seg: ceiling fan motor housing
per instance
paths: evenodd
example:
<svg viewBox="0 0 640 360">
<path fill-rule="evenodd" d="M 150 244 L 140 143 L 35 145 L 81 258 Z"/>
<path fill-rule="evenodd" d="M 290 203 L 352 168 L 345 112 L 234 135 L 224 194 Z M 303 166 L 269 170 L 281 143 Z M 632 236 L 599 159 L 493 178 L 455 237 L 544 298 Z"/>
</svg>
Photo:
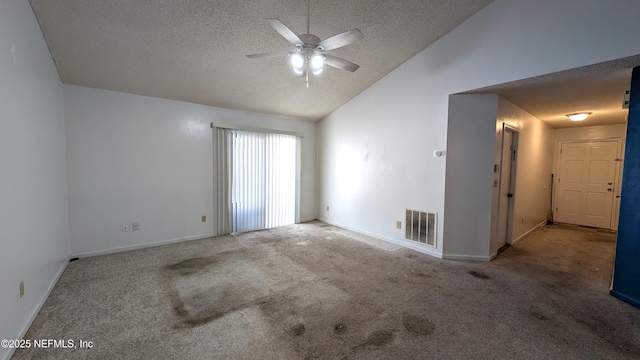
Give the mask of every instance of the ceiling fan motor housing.
<svg viewBox="0 0 640 360">
<path fill-rule="evenodd" d="M 321 51 L 325 49 L 320 48 L 319 50 L 316 46 L 321 40 L 317 36 L 310 34 L 300 34 L 302 35 L 298 35 L 299 39 L 304 42 L 303 47 L 304 49 L 313 50 L 317 50 Z"/>
</svg>

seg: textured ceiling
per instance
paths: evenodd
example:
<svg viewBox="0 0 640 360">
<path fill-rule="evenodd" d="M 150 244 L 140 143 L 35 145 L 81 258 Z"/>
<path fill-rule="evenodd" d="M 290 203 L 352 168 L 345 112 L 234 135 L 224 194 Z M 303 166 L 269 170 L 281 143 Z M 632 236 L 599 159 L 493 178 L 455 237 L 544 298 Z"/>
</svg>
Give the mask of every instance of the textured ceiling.
<svg viewBox="0 0 640 360">
<path fill-rule="evenodd" d="M 366 37 L 356 43 L 328 53 L 358 63 L 361 67 L 354 73 L 328 68 L 318 77 L 311 77 L 308 90 L 303 79 L 295 78 L 285 58 L 247 59 L 246 54 L 286 51 L 296 49 L 271 28 L 265 18 L 277 18 L 298 34 L 306 33 L 307 19 L 307 2 L 298 0 L 180 0 L 113 0 L 105 1 L 69 0 L 30 0 L 62 79 L 64 83 L 235 109 L 246 110 L 308 120 L 320 120 L 487 5 L 492 0 L 311 0 L 310 32 L 322 39 L 358 27 Z"/>
<path fill-rule="evenodd" d="M 468 93 L 498 93 L 531 114 L 555 128 L 563 128 L 626 123 L 628 110 L 622 108 L 624 93 L 630 86 L 632 68 L 640 65 L 640 55 L 584 67 L 475 90 Z M 580 122 L 569 121 L 565 115 L 579 112 L 591 112 L 592 114 L 587 120 Z"/>
</svg>

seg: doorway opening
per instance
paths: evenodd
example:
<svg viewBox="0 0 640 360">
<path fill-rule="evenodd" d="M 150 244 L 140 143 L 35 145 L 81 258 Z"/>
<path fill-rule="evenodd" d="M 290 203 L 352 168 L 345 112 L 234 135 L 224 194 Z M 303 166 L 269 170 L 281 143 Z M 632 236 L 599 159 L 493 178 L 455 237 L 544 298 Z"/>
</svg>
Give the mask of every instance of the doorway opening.
<svg viewBox="0 0 640 360">
<path fill-rule="evenodd" d="M 508 125 L 503 123 L 501 159 L 499 172 L 500 174 L 498 188 L 499 193 L 498 212 L 498 254 L 510 247 L 512 238 L 513 214 L 515 195 L 517 163 L 518 135 L 518 130 Z"/>
</svg>

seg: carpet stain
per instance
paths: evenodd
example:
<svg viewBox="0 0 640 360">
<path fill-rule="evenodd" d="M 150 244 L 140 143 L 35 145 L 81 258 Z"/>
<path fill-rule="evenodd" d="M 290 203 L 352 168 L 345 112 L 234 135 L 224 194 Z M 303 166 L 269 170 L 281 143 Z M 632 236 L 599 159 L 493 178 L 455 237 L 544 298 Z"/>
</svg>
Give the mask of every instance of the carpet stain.
<svg viewBox="0 0 640 360">
<path fill-rule="evenodd" d="M 183 286 L 192 282 L 200 282 L 210 277 L 212 265 L 216 264 L 220 265 L 225 258 L 246 257 L 246 249 L 237 250 L 219 253 L 206 257 L 194 257 L 172 264 L 161 267 L 160 274 L 166 289 L 166 297 L 177 320 L 173 327 L 175 329 L 195 328 L 213 322 L 229 313 L 241 310 L 269 300 L 265 297 L 255 294 L 252 287 L 236 283 L 232 285 L 216 286 Z"/>
<path fill-rule="evenodd" d="M 166 266 L 165 269 L 169 270 L 176 271 L 182 276 L 192 275 L 202 270 L 206 267 L 215 263 L 219 261 L 213 257 L 196 257 L 198 258 L 193 258 L 174 264 Z"/>
<path fill-rule="evenodd" d="M 389 331 L 385 330 L 379 330 L 370 334 L 367 338 L 365 342 L 358 346 L 353 349 L 357 348 L 368 347 L 370 346 L 376 348 L 389 344 L 393 341 L 395 337 L 393 333 Z"/>
<path fill-rule="evenodd" d="M 184 304 L 177 303 L 179 304 L 173 304 L 173 309 L 175 314 L 182 317 L 187 315 L 188 313 L 184 307 Z"/>
<path fill-rule="evenodd" d="M 334 334 L 339 335 L 343 335 L 346 331 L 346 325 L 342 323 L 339 323 L 335 325 L 333 329 Z"/>
<path fill-rule="evenodd" d="M 473 276 L 480 279 L 488 279 L 491 278 L 487 275 L 481 272 L 473 270 L 469 270 L 468 273 Z"/>
<path fill-rule="evenodd" d="M 412 315 L 404 315 L 402 319 L 403 324 L 406 330 L 414 334 L 418 335 L 425 336 L 433 334 L 435 328 L 435 324 L 429 320 L 418 316 Z"/>
<path fill-rule="evenodd" d="M 298 336 L 300 336 L 305 333 L 306 329 L 304 324 L 300 323 L 299 323 L 297 324 L 296 324 L 287 329 L 286 330 L 286 331 L 289 335 L 297 337 Z"/>
<path fill-rule="evenodd" d="M 420 279 L 424 280 L 436 277 L 436 275 L 432 274 L 426 274 L 420 271 L 416 272 L 412 272 L 412 275 L 418 279 Z"/>
<path fill-rule="evenodd" d="M 531 312 L 530 315 L 531 317 L 544 321 L 548 320 L 548 318 L 544 315 L 537 312 Z"/>
</svg>

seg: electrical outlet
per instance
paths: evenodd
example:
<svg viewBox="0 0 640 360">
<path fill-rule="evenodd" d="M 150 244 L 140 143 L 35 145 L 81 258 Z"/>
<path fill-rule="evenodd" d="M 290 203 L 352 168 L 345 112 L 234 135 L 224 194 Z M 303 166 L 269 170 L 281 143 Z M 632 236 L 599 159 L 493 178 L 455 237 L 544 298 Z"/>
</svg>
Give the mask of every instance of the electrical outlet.
<svg viewBox="0 0 640 360">
<path fill-rule="evenodd" d="M 396 229 L 401 229 L 402 227 L 402 222 L 400 221 L 396 221 Z"/>
<path fill-rule="evenodd" d="M 22 298 L 23 297 L 25 292 L 24 287 L 24 281 L 21 281 L 19 285 L 19 290 L 20 298 Z"/>
<path fill-rule="evenodd" d="M 129 231 L 129 224 L 123 224 L 122 227 L 122 231 L 125 232 Z"/>
<path fill-rule="evenodd" d="M 330 208 L 328 204 L 326 207 L 326 211 L 329 211 Z"/>
<path fill-rule="evenodd" d="M 202 223 L 206 222 L 206 216 L 204 215 L 202 216 L 201 217 L 201 222 L 204 222 Z"/>
<path fill-rule="evenodd" d="M 139 224 L 138 222 L 134 222 L 133 224 L 132 222 L 132 229 L 135 230 L 139 230 Z"/>
</svg>

